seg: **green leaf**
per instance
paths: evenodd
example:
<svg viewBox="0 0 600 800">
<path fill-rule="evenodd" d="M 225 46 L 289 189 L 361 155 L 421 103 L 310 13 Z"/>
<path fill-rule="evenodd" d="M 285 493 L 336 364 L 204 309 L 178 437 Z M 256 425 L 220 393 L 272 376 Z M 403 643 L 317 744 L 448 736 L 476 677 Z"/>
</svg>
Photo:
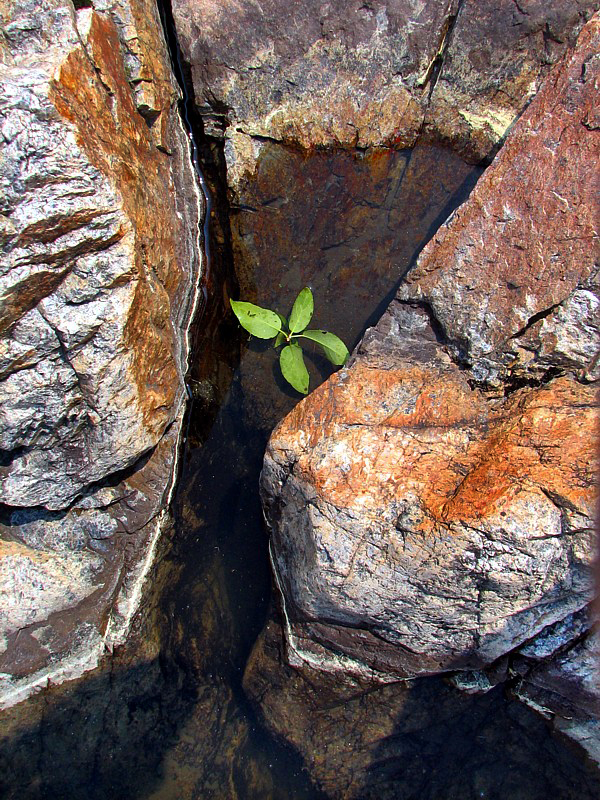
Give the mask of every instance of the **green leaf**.
<svg viewBox="0 0 600 800">
<path fill-rule="evenodd" d="M 314 306 L 313 296 L 310 288 L 305 287 L 299 293 L 294 303 L 289 320 L 290 332 L 295 333 L 303 330 L 308 325 L 313 314 Z"/>
<path fill-rule="evenodd" d="M 230 300 L 231 306 L 242 327 L 257 338 L 268 339 L 275 337 L 280 332 L 281 324 L 279 315 L 275 312 L 260 307 L 248 302 Z"/>
<path fill-rule="evenodd" d="M 317 343 L 321 346 L 327 358 L 335 365 L 343 365 L 347 360 L 349 353 L 347 348 L 343 341 L 333 333 L 321 330 L 305 330 L 300 335 Z"/>
<path fill-rule="evenodd" d="M 280 357 L 280 365 L 282 374 L 286 381 L 295 389 L 299 392 L 305 395 L 308 393 L 309 383 L 309 376 L 303 358 L 302 349 L 296 345 L 288 345 L 281 350 Z"/>
<path fill-rule="evenodd" d="M 276 348 L 280 346 L 285 342 L 286 342 L 286 337 L 284 333 L 280 332 L 279 331 L 276 338 L 273 346 Z"/>
</svg>

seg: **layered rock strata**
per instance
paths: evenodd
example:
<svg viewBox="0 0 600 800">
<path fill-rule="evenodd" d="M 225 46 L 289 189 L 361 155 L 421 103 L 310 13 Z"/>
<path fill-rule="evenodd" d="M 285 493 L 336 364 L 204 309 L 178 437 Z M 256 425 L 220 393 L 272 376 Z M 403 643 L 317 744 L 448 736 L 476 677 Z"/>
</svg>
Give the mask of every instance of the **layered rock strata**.
<svg viewBox="0 0 600 800">
<path fill-rule="evenodd" d="M 272 535 L 273 562 L 282 596 L 287 657 L 295 666 L 345 673 L 380 682 L 489 665 L 584 608 L 594 595 L 597 428 L 598 292 L 597 233 L 593 192 L 599 144 L 596 117 L 599 65 L 600 21 L 597 15 L 584 27 L 574 51 L 554 70 L 471 195 L 426 248 L 377 327 L 368 332 L 352 362 L 300 404 L 274 431 L 265 458 L 261 490 Z M 562 639 L 560 654 L 564 656 L 582 631 Z"/>
<path fill-rule="evenodd" d="M 1 358 L 0 465 L 2 609 L 0 647 L 3 698 L 10 703 L 33 686 L 94 665 L 105 647 L 120 641 L 127 627 L 161 522 L 172 479 L 184 398 L 183 380 L 188 352 L 186 330 L 190 322 L 200 266 L 197 237 L 200 205 L 186 139 L 176 107 L 178 97 L 155 5 L 148 2 L 102 2 L 77 10 L 66 0 L 16 1 L 2 4 L 1 178 L 2 182 Z"/>
</svg>

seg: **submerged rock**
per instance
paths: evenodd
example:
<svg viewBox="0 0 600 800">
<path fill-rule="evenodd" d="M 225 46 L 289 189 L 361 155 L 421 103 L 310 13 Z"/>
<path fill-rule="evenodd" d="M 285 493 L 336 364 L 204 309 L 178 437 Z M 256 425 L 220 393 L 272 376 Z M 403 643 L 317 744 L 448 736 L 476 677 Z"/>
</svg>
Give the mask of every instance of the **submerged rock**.
<svg viewBox="0 0 600 800">
<path fill-rule="evenodd" d="M 597 15 L 583 30 L 576 47 L 553 72 L 470 197 L 426 249 L 377 327 L 368 332 L 350 364 L 298 405 L 274 431 L 266 453 L 262 481 L 264 507 L 272 535 L 272 557 L 282 600 L 287 658 L 297 668 L 382 682 L 487 666 L 586 606 L 594 595 L 597 423 L 597 396 L 593 383 L 599 348 L 597 322 L 591 311 L 599 304 L 589 181 L 598 147 L 593 100 L 598 82 L 600 21 Z"/>
<path fill-rule="evenodd" d="M 575 759 L 563 742 L 548 738 L 546 721 L 513 700 L 506 701 L 501 686 L 483 695 L 468 696 L 445 685 L 438 677 L 383 685 L 346 674 L 333 677 L 308 664 L 300 670 L 289 667 L 283 649 L 278 624 L 270 623 L 258 641 L 244 675 L 244 688 L 256 702 L 264 722 L 301 752 L 309 774 L 330 800 L 395 800 L 400 797 L 417 797 L 424 800 L 474 800 L 481 797 L 544 798 L 554 794 L 566 800 L 591 800 L 599 795 L 600 780 L 592 766 Z"/>
<path fill-rule="evenodd" d="M 0 479 L 3 612 L 0 651 L 3 697 L 11 703 L 35 684 L 94 665 L 106 644 L 120 640 L 135 605 L 171 482 L 182 411 L 188 345 L 186 338 L 199 268 L 197 237 L 199 204 L 185 136 L 176 111 L 177 95 L 156 9 L 140 2 L 102 2 L 77 10 L 65 0 L 17 1 L 2 6 L 2 100 L 0 104 L 3 266 L 0 275 L 0 367 L 2 402 L 0 413 Z"/>
<path fill-rule="evenodd" d="M 516 695 L 528 705 L 551 720 L 555 728 L 579 744 L 596 764 L 600 764 L 600 689 L 598 681 L 598 666 L 600 662 L 600 648 L 597 632 L 576 644 L 547 664 L 543 664 L 526 676 L 515 690 Z"/>
</svg>

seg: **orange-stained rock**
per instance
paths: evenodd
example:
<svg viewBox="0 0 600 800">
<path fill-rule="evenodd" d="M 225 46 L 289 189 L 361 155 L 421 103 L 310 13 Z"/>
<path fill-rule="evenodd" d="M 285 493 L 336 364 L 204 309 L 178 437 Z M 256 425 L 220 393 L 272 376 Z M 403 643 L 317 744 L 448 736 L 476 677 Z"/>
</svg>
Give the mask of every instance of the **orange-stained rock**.
<svg viewBox="0 0 600 800">
<path fill-rule="evenodd" d="M 596 497 L 594 461 L 597 446 L 595 389 L 566 376 L 540 387 L 523 389 L 494 402 L 469 385 L 466 373 L 453 364 L 428 328 L 426 314 L 393 304 L 352 365 L 336 374 L 293 410 L 273 433 L 265 459 L 261 489 L 273 535 L 274 557 L 291 625 L 286 632 L 292 664 L 315 658 L 339 667 L 347 656 L 346 668 L 360 672 L 376 671 L 384 679 L 475 667 L 489 663 L 592 599 L 593 513 Z"/>
<path fill-rule="evenodd" d="M 178 95 L 155 4 L 144 0 L 98 0 L 93 7 L 76 8 L 66 0 L 0 0 L 2 100 L 0 104 L 0 183 L 2 187 L 0 294 L 0 575 L 3 609 L 0 618 L 0 704 L 16 702 L 34 688 L 94 666 L 106 647 L 123 641 L 161 528 L 172 482 L 185 395 L 189 327 L 200 269 L 198 222 L 201 209 L 186 136 L 176 111 Z"/>
<path fill-rule="evenodd" d="M 273 433 L 266 456 L 261 489 L 273 540 L 273 559 L 283 599 L 289 662 L 376 676 L 380 680 L 473 668 L 489 664 L 589 603 L 593 596 L 594 514 L 596 505 L 597 395 L 592 380 L 598 343 L 593 242 L 595 209 L 590 190 L 598 134 L 592 120 L 600 20 L 596 15 L 583 30 L 576 48 L 553 72 L 470 197 L 426 249 L 377 327 L 368 332 L 352 362 L 297 406 Z"/>
</svg>

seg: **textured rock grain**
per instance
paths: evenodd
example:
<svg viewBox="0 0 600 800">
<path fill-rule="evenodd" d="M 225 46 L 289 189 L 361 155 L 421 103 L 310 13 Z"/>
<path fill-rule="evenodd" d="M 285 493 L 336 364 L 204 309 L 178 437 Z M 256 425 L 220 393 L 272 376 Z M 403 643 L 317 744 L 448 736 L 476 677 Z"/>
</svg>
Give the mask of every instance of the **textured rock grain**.
<svg viewBox="0 0 600 800">
<path fill-rule="evenodd" d="M 382 0 L 366 3 L 318 2 L 286 3 L 276 0 L 261 3 L 175 0 L 172 7 L 185 58 L 190 65 L 198 104 L 207 121 L 207 129 L 218 135 L 225 131 L 230 186 L 235 189 L 252 172 L 264 138 L 304 147 L 411 147 L 423 129 L 431 140 L 444 141 L 476 162 L 494 150 L 540 85 L 541 80 L 566 49 L 598 5 L 592 1 L 561 0 L 552 4 L 501 2 Z"/>
<path fill-rule="evenodd" d="M 598 379 L 599 304 L 598 217 L 597 195 L 599 187 L 597 165 L 600 154 L 600 135 L 595 120 L 600 84 L 600 34 L 597 16 L 582 33 L 577 50 L 552 74 L 482 179 L 463 208 L 434 236 L 399 292 L 400 299 L 428 304 L 457 356 L 471 367 L 476 379 L 490 383 L 543 376 L 557 369 L 579 370 L 584 379 Z"/>
<path fill-rule="evenodd" d="M 590 318 L 578 312 L 582 293 L 593 295 L 594 251 L 593 204 L 587 188 L 598 132 L 586 122 L 592 114 L 600 22 L 596 16 L 583 30 L 576 48 L 555 71 L 515 127 L 506 145 L 467 202 L 427 248 L 378 326 L 366 335 L 354 361 L 295 408 L 273 433 L 265 459 L 261 489 L 273 538 L 273 560 L 283 596 L 289 663 L 377 677 L 380 681 L 489 665 L 547 628 L 585 607 L 593 597 L 594 515 L 596 501 L 597 395 L 591 380 L 599 336 Z M 491 354 L 497 367 L 495 391 L 477 387 L 482 375 L 481 361 L 464 353 Z M 585 343 L 585 356 L 565 358 L 565 340 Z M 514 347 L 531 353 L 511 371 L 500 367 L 518 359 Z M 540 343 L 545 326 L 561 333 Z M 469 231 L 470 241 L 461 249 L 463 232 Z"/>
<path fill-rule="evenodd" d="M 288 607 L 290 650 L 301 664 L 304 650 L 325 647 L 382 673 L 403 677 L 478 666 L 495 661 L 549 624 L 584 606 L 592 597 L 595 426 L 595 390 L 566 377 L 537 389 L 524 389 L 495 404 L 469 385 L 465 376 L 432 337 L 411 339 L 409 324 L 427 329 L 425 315 L 394 304 L 351 368 L 340 372 L 288 416 L 271 437 L 263 474 L 263 492 L 272 526 L 275 561 Z"/>
<path fill-rule="evenodd" d="M 124 626 L 135 602 L 134 576 L 141 578 L 171 479 L 184 395 L 183 380 L 187 357 L 187 332 L 199 268 L 197 243 L 198 199 L 185 136 L 177 117 L 175 88 L 155 6 L 146 2 L 100 3 L 78 10 L 64 0 L 20 1 L 2 3 L 2 98 L 0 102 L 3 261 L 0 270 L 0 393 L 0 499 L 5 509 L 2 519 L 3 559 L 12 566 L 2 572 L 7 608 L 16 607 L 3 618 L 3 684 L 9 694 L 15 689 L 13 678 L 48 669 L 59 674 L 63 656 L 80 652 L 89 665 L 108 631 L 118 639 L 119 618 Z M 39 592 L 27 591 L 27 614 L 17 601 L 21 579 L 39 586 Z M 111 615 L 118 597 L 129 613 Z M 78 628 L 86 628 L 85 647 L 80 647 Z"/>
</svg>

